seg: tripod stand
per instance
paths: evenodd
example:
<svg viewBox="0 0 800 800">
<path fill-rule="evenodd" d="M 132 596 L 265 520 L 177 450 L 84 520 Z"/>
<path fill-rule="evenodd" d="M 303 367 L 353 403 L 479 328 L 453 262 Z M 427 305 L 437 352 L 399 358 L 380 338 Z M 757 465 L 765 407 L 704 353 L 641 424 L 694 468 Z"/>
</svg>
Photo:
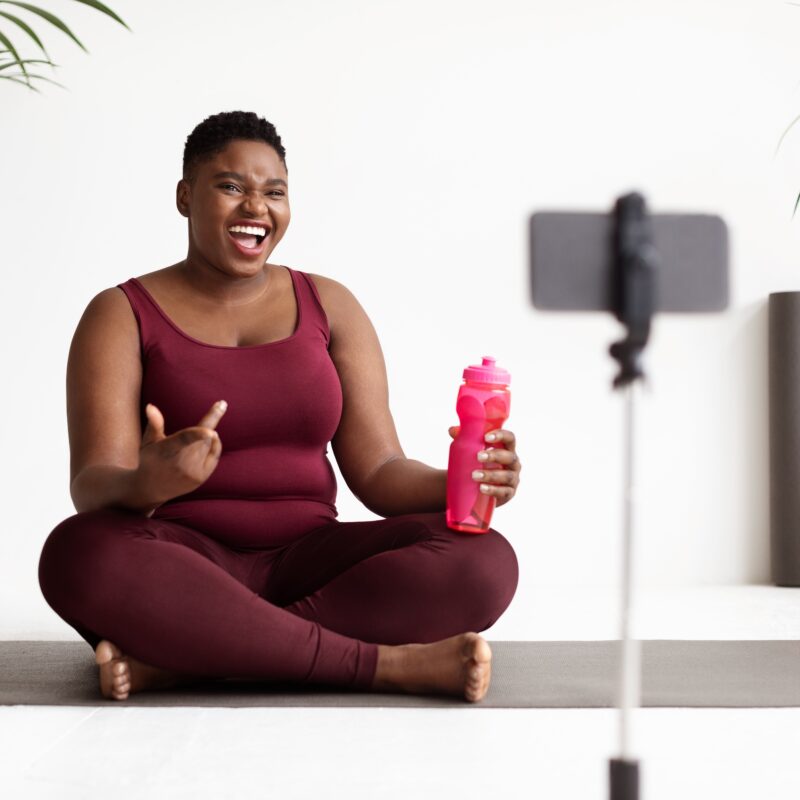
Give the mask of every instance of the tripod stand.
<svg viewBox="0 0 800 800">
<path fill-rule="evenodd" d="M 531 295 L 537 308 L 556 311 L 599 311 L 612 313 L 627 327 L 627 337 L 610 346 L 610 353 L 621 365 L 612 388 L 625 390 L 625 525 L 624 529 L 619 697 L 620 717 L 620 757 L 610 760 L 610 800 L 638 800 L 639 763 L 630 756 L 628 718 L 632 707 L 639 704 L 639 642 L 631 638 L 633 521 L 634 497 L 634 430 L 635 390 L 645 376 L 639 360 L 648 340 L 652 315 L 657 312 L 703 312 L 724 310 L 728 303 L 728 235 L 724 221 L 716 215 L 675 213 L 649 215 L 642 195 L 634 191 L 617 199 L 612 213 L 539 211 L 530 218 Z"/>
<path fill-rule="evenodd" d="M 655 285 L 657 258 L 646 213 L 644 198 L 636 192 L 618 198 L 615 207 L 615 228 L 614 307 L 617 318 L 627 327 L 626 339 L 611 345 L 609 352 L 620 363 L 620 371 L 613 381 L 613 389 L 623 389 L 625 396 L 625 455 L 624 525 L 621 606 L 621 666 L 619 679 L 620 737 L 619 757 L 609 760 L 610 800 L 639 800 L 639 762 L 631 757 L 629 743 L 629 719 L 631 709 L 639 705 L 640 691 L 640 641 L 630 638 L 633 578 L 634 474 L 634 416 L 637 382 L 645 378 L 640 362 L 641 355 L 649 337 L 650 321 L 656 306 Z"/>
</svg>

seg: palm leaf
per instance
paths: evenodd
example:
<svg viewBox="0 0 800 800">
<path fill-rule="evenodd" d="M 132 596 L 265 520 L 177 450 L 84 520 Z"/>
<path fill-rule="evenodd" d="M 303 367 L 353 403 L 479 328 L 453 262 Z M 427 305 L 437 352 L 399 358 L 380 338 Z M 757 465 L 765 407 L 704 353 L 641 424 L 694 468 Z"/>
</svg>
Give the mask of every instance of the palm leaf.
<svg viewBox="0 0 800 800">
<path fill-rule="evenodd" d="M 58 18 L 49 12 L 32 5 L 16 0 L 0 0 L 0 3 L 9 4 L 25 9 L 41 17 L 53 25 L 58 28 L 76 42 L 85 52 L 89 52 L 86 48 L 69 28 Z"/>
<path fill-rule="evenodd" d="M 113 19 L 118 22 L 129 30 L 130 30 L 129 26 L 113 11 L 102 3 L 97 0 L 75 0 L 75 1 L 89 6 L 109 16 Z"/>
<path fill-rule="evenodd" d="M 59 66 L 48 60 L 26 59 L 21 62 L 14 60 L 5 61 L 0 63 L 0 71 L 1 71 L 10 67 L 19 65 L 21 63 L 28 64 L 37 63 L 48 64 L 53 67 Z"/>
<path fill-rule="evenodd" d="M 49 59 L 49 56 L 42 42 L 36 34 L 25 21 L 11 14 L 1 11 L 0 12 L 0 16 L 4 17 L 13 22 L 25 31 L 34 41 Z"/>
<path fill-rule="evenodd" d="M 0 31 L 0 44 L 8 49 L 0 48 L 0 56 L 6 55 L 10 57 L 0 60 L 0 70 L 4 70 L 12 66 L 18 66 L 22 75 L 0 75 L 2 79 L 25 84 L 30 88 L 39 91 L 31 83 L 31 78 L 48 81 L 62 87 L 62 85 L 44 76 L 29 74 L 26 64 L 47 64 L 54 68 L 57 66 L 49 59 L 49 55 L 41 40 L 27 22 L 12 14 L 0 10 L 0 16 L 8 20 L 24 31 L 42 51 L 48 59 L 23 59 L 10 40 Z M 25 10 L 40 17 L 59 29 L 70 38 L 86 53 L 90 52 L 65 23 L 49 11 L 20 0 L 0 0 L 0 5 L 11 5 Z M 130 27 L 111 9 L 99 0 L 74 0 L 108 16 L 131 31 Z"/>
<path fill-rule="evenodd" d="M 39 90 L 34 86 L 27 81 L 23 80 L 16 76 L 8 76 L 0 75 L 0 80 L 7 80 L 15 82 L 21 83 L 26 86 L 30 89 L 34 91 L 39 92 Z"/>
<path fill-rule="evenodd" d="M 22 83 L 31 89 L 38 92 L 39 90 L 34 86 L 28 82 L 23 80 L 18 76 L 10 76 L 0 75 L 0 80 L 3 79 L 12 81 Z M 61 84 L 45 76 L 30 73 L 26 73 L 27 77 L 43 80 L 65 89 L 68 88 Z"/>
<path fill-rule="evenodd" d="M 9 41 L 1 31 L 0 33 L 0 40 L 6 47 L 16 63 L 19 65 L 23 73 L 27 76 L 27 71 L 22 60 L 10 40 Z"/>
<path fill-rule="evenodd" d="M 800 120 L 800 115 L 791 122 L 780 138 L 778 144 L 776 148 L 775 155 L 777 155 L 777 152 L 784 138 L 793 125 Z"/>
<path fill-rule="evenodd" d="M 14 82 L 20 83 L 26 86 L 37 93 L 41 91 L 27 80 L 23 80 L 17 76 L 10 76 L 0 75 L 0 80 L 8 80 Z"/>
</svg>

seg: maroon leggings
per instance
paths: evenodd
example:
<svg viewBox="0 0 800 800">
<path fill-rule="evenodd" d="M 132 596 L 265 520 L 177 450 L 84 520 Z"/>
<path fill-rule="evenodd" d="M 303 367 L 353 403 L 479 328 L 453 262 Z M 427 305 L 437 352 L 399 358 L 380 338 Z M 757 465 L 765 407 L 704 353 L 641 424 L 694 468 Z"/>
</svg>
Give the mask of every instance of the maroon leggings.
<svg viewBox="0 0 800 800">
<path fill-rule="evenodd" d="M 512 545 L 497 531 L 476 535 L 452 531 L 446 526 L 444 513 L 420 513 L 361 522 L 332 521 L 283 546 L 257 550 L 233 549 L 191 528 L 124 509 L 104 509 L 78 513 L 59 523 L 47 537 L 39 561 L 39 583 L 47 603 L 93 647 L 106 638 L 137 660 L 178 673 L 200 677 L 261 679 L 266 681 L 329 684 L 369 690 L 375 674 L 379 644 L 428 643 L 468 631 L 482 631 L 493 625 L 510 604 L 518 583 L 518 564 Z"/>
</svg>

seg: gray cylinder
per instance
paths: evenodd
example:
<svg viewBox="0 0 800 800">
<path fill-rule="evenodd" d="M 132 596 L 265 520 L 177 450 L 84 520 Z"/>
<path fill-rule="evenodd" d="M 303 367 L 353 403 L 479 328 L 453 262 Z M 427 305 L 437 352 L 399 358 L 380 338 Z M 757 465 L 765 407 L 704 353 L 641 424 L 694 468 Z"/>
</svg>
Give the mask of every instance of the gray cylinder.
<svg viewBox="0 0 800 800">
<path fill-rule="evenodd" d="M 800 291 L 770 293 L 768 305 L 768 362 L 769 384 L 770 518 L 771 567 L 772 581 L 779 586 L 800 586 Z"/>
</svg>

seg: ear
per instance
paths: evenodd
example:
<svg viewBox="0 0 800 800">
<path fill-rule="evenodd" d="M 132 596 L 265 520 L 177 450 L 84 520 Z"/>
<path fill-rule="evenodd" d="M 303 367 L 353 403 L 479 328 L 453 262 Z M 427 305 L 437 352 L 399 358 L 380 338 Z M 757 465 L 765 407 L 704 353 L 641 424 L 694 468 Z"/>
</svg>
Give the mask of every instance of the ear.
<svg viewBox="0 0 800 800">
<path fill-rule="evenodd" d="M 176 205 L 180 214 L 185 217 L 189 217 L 189 211 L 191 192 L 191 188 L 189 184 L 185 179 L 181 179 L 178 183 L 176 189 Z"/>
</svg>

